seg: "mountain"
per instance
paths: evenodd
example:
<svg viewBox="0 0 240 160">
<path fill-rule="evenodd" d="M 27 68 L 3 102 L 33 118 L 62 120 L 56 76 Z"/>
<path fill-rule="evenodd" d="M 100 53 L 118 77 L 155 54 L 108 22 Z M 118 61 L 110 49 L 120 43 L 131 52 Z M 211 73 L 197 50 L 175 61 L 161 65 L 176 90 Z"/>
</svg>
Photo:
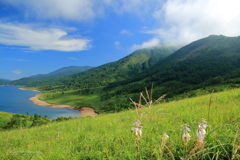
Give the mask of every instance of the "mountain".
<svg viewBox="0 0 240 160">
<path fill-rule="evenodd" d="M 75 73 L 83 72 L 87 70 L 91 69 L 94 67 L 86 66 L 71 66 L 69 67 L 65 67 L 52 72 L 47 74 L 40 74 L 29 77 L 22 78 L 18 80 L 12 81 L 6 84 L 9 85 L 19 85 L 31 87 L 44 84 L 47 83 L 54 83 L 55 81 L 59 81 L 63 79 L 72 74 L 77 74 Z"/>
<path fill-rule="evenodd" d="M 0 84 L 7 83 L 5 82 L 10 82 L 12 80 L 4 79 L 0 78 Z"/>
<path fill-rule="evenodd" d="M 187 45 L 183 47 L 176 51 L 172 54 L 141 73 L 135 76 L 130 79 L 124 81 L 113 83 L 104 88 L 105 91 L 115 90 L 116 95 L 117 94 L 125 92 L 130 93 L 138 92 L 142 91 L 142 88 L 146 86 L 150 87 L 152 82 L 154 82 L 154 86 L 157 86 L 161 88 L 158 92 L 158 96 L 162 94 L 168 93 L 168 97 L 180 94 L 196 89 L 211 85 L 223 83 L 240 83 L 240 37 L 231 37 L 211 35 L 211 36 L 198 40 Z"/>
<path fill-rule="evenodd" d="M 71 75 L 54 77 L 33 78 L 34 77 L 40 77 L 43 75 L 38 75 L 27 78 L 20 79 L 9 84 L 16 85 L 32 86 L 38 87 L 42 90 L 52 90 L 54 89 L 59 90 L 82 89 L 95 87 L 104 86 L 112 82 L 116 82 L 128 79 L 140 73 L 166 57 L 175 51 L 178 48 L 165 44 L 161 44 L 150 48 L 140 49 L 125 57 L 115 62 L 108 63 L 98 67 L 93 68 L 87 71 Z M 49 74 L 53 76 L 53 72 Z"/>
<path fill-rule="evenodd" d="M 38 78 L 49 77 L 53 77 L 65 75 L 69 75 L 85 71 L 90 69 L 94 67 L 86 66 L 68 66 L 70 67 L 65 67 L 52 72 L 47 74 L 40 74 L 32 76 L 29 77 L 34 78 Z"/>
<path fill-rule="evenodd" d="M 159 61 L 160 61 L 175 51 L 178 48 L 165 44 L 160 44 L 156 46 L 151 48 L 140 49 L 125 57 L 115 62 L 108 63 L 98 67 L 93 68 L 87 71 L 79 73 L 66 77 L 63 79 L 49 83 L 45 83 L 37 86 L 42 90 L 52 90 L 53 88 L 57 90 L 62 90 L 81 89 L 98 87 L 105 86 L 110 83 L 125 80 L 135 76 L 153 65 Z"/>
</svg>

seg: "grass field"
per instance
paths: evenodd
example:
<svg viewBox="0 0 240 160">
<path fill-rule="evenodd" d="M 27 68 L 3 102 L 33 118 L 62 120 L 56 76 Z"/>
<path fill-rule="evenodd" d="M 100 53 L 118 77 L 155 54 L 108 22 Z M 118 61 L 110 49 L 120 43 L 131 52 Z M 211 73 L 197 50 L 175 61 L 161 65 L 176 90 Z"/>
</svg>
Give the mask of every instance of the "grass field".
<svg viewBox="0 0 240 160">
<path fill-rule="evenodd" d="M 240 113 L 240 89 L 211 94 L 199 97 L 186 99 L 174 102 L 159 104 L 152 107 L 139 108 L 139 110 L 123 111 L 119 113 L 105 114 L 101 114 L 94 118 L 88 117 L 71 120 L 65 122 L 51 123 L 47 125 L 25 129 L 2 131 L 0 133 L 0 159 L 96 159 L 189 159 L 239 159 L 240 151 L 240 138 L 239 133 Z M 198 122 L 202 122 L 202 118 L 206 119 L 208 126 L 202 143 L 197 140 Z M 184 123 L 190 125 L 190 141 L 184 145 L 182 138 L 183 132 L 179 130 Z M 142 122 L 142 135 L 130 131 L 137 119 Z M 165 133 L 170 137 L 164 136 Z"/>
</svg>

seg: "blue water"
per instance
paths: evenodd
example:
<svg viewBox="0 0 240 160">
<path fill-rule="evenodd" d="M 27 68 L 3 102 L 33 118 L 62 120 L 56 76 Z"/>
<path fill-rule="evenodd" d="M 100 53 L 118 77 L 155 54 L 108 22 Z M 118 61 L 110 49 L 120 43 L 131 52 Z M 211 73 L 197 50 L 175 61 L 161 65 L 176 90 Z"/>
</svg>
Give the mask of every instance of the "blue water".
<svg viewBox="0 0 240 160">
<path fill-rule="evenodd" d="M 21 90 L 17 88 L 21 88 L 23 87 L 9 86 L 0 86 L 0 111 L 21 114 L 25 114 L 25 116 L 28 110 L 30 114 L 34 116 L 35 112 L 36 113 L 43 116 L 48 115 L 49 120 L 50 119 L 55 119 L 62 116 L 65 117 L 77 117 L 80 115 L 80 111 L 72 109 L 58 108 L 53 108 L 46 106 L 40 106 L 35 104 L 34 105 L 32 101 L 28 100 L 29 98 L 33 97 L 37 94 L 41 93 L 42 92 L 38 92 L 29 90 Z"/>
</svg>

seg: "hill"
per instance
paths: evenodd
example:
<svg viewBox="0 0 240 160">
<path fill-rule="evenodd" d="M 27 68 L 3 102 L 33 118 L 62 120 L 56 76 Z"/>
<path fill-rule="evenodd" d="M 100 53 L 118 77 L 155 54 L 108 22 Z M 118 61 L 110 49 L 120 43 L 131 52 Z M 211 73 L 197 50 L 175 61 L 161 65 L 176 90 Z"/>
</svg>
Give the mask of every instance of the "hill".
<svg viewBox="0 0 240 160">
<path fill-rule="evenodd" d="M 110 83 L 125 80 L 135 76 L 153 65 L 159 61 L 160 61 L 175 51 L 178 48 L 170 46 L 166 44 L 160 44 L 152 48 L 141 49 L 136 51 L 129 55 L 115 62 L 108 63 L 98 67 L 93 68 L 87 71 L 75 74 L 70 76 L 60 77 L 55 78 L 54 76 L 51 80 L 41 79 L 41 81 L 33 81 L 29 78 L 25 79 L 22 79 L 23 83 L 20 84 L 20 81 L 15 81 L 9 84 L 23 85 L 29 87 L 36 87 L 40 90 L 46 90 L 44 91 L 54 90 L 63 91 L 80 89 L 93 88 L 101 87 L 105 86 Z"/>
<path fill-rule="evenodd" d="M 113 90 L 116 92 L 113 94 L 120 94 L 125 92 L 130 93 L 138 92 L 142 91 L 142 88 L 146 86 L 151 87 L 151 83 L 154 82 L 154 86 L 159 87 L 158 91 L 158 95 L 168 93 L 168 97 L 171 97 L 200 88 L 204 88 L 207 86 L 219 84 L 227 84 L 231 83 L 235 84 L 240 83 L 240 37 L 233 37 L 219 36 L 211 35 L 211 36 L 198 40 L 187 45 L 181 48 L 172 54 L 161 61 L 157 63 L 150 68 L 128 80 L 123 81 L 111 84 L 104 88 L 105 91 L 109 91 Z"/>
<path fill-rule="evenodd" d="M 239 150 L 240 139 L 239 134 L 239 118 L 240 89 L 228 91 L 220 93 L 182 100 L 177 102 L 163 103 L 150 107 L 145 107 L 138 111 L 134 110 L 130 111 L 127 109 L 119 113 L 107 114 L 102 114 L 94 118 L 88 117 L 75 119 L 64 122 L 59 122 L 49 123 L 38 127 L 14 129 L 14 130 L 0 131 L 0 140 L 2 145 L 0 145 L 0 159 L 97 159 L 182 159 L 202 159 L 206 160 L 219 159 L 238 159 L 240 155 Z M 132 124 L 136 124 L 138 119 L 141 123 L 141 132 L 131 132 Z M 189 129 L 188 134 L 191 136 L 184 142 L 182 137 L 186 129 L 180 130 L 185 123 Z M 199 128 L 199 121 L 201 126 L 206 120 L 207 126 Z M 199 129 L 203 130 L 203 138 L 199 139 L 200 135 Z"/>
<path fill-rule="evenodd" d="M 132 72 L 129 76 L 122 80 L 129 70 L 128 68 L 114 75 L 121 66 L 117 69 L 111 68 L 111 65 L 116 64 L 120 64 L 125 59 L 122 59 L 116 62 L 104 65 L 82 73 L 70 77 L 70 79 L 65 79 L 60 83 L 56 83 L 51 86 L 39 85 L 37 89 L 42 88 L 51 90 L 51 93 L 44 93 L 39 99 L 55 104 L 66 104 L 75 107 L 84 106 L 93 107 L 97 113 L 108 112 L 118 112 L 130 107 L 129 98 L 130 96 L 136 102 L 139 98 L 139 92 L 143 91 L 145 87 L 151 88 L 154 81 L 153 100 L 156 100 L 160 95 L 167 94 L 164 101 L 169 101 L 176 100 L 203 95 L 207 93 L 223 91 L 223 90 L 240 87 L 240 37 L 210 36 L 188 44 L 160 61 L 145 69 L 138 72 Z M 134 53 L 141 56 L 141 52 L 137 51 L 127 57 L 126 58 L 127 62 L 131 60 L 131 56 L 136 57 Z M 145 62 L 137 64 L 133 66 L 142 66 Z"/>
<path fill-rule="evenodd" d="M 59 80 L 63 79 L 68 76 L 74 74 L 81 72 L 87 71 L 88 70 L 94 67 L 86 66 L 68 66 L 70 67 L 65 67 L 49 73 L 47 74 L 40 74 L 28 77 L 22 78 L 18 80 L 12 81 L 8 83 L 5 84 L 8 85 L 18 85 L 31 87 L 44 84 L 47 83 L 52 83 Z"/>
<path fill-rule="evenodd" d="M 6 83 L 12 81 L 10 80 L 0 78 L 0 84 Z"/>
<path fill-rule="evenodd" d="M 88 70 L 94 67 L 88 66 L 70 66 L 68 67 L 61 68 L 55 71 L 51 72 L 47 74 L 40 74 L 32 76 L 29 77 L 34 78 L 38 78 L 49 77 L 53 77 L 65 75 L 70 75 L 81 72 Z"/>
</svg>

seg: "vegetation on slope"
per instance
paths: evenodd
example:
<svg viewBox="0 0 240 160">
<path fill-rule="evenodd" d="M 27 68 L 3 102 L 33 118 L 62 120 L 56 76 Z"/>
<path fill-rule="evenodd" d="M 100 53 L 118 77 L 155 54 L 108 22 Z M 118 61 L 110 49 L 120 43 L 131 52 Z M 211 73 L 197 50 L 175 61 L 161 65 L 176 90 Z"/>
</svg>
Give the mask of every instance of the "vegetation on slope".
<svg viewBox="0 0 240 160">
<path fill-rule="evenodd" d="M 0 78 L 0 84 L 4 84 L 5 83 L 10 82 L 10 80 Z"/>
<path fill-rule="evenodd" d="M 205 94 L 210 93 L 214 90 L 216 92 L 232 88 L 238 88 L 240 83 L 240 37 L 210 36 L 208 37 L 194 42 L 180 49 L 141 73 L 128 80 L 110 83 L 109 85 L 103 88 L 93 88 L 79 89 L 67 91 L 58 91 L 54 90 L 49 93 L 44 93 L 41 99 L 50 102 L 48 103 L 67 104 L 72 105 L 75 107 L 84 106 L 93 107 L 98 113 L 105 112 L 111 112 L 125 110 L 131 106 L 128 101 L 128 97 L 130 97 L 136 101 L 139 97 L 138 93 L 142 91 L 144 87 L 150 88 L 153 81 L 154 82 L 153 99 L 156 100 L 160 95 L 167 94 L 166 101 L 178 100 L 183 98 L 192 97 Z"/>
<path fill-rule="evenodd" d="M 200 97 L 181 100 L 176 102 L 164 103 L 151 107 L 140 108 L 140 110 L 124 111 L 119 113 L 107 114 L 103 114 L 93 118 L 89 117 L 76 119 L 65 122 L 56 123 L 35 127 L 29 129 L 15 130 L 0 132 L 0 139 L 1 143 L 0 148 L 0 159 L 182 159 L 233 159 L 237 159 L 240 155 L 240 143 L 239 128 L 240 118 L 239 116 L 240 92 L 239 88 L 233 90 L 219 93 L 211 94 Z M 205 118 L 207 122 L 206 133 L 202 142 L 197 141 L 198 122 L 202 122 L 202 118 Z M 188 124 L 190 129 L 189 133 L 191 137 L 187 144 L 182 141 L 184 131 L 180 131 L 181 125 Z M 137 132 L 130 132 L 135 120 L 141 120 L 142 131 L 142 135 Z M 170 138 L 165 135 L 165 132 Z"/>
<path fill-rule="evenodd" d="M 10 121 L 11 121 L 12 116 L 15 115 L 13 113 L 1 112 L 0 113 L 0 130 Z"/>
<path fill-rule="evenodd" d="M 15 81 L 9 84 L 19 85 L 23 85 L 29 87 L 36 87 L 40 90 L 48 91 L 53 90 L 63 91 L 70 90 L 95 88 L 105 86 L 112 82 L 116 82 L 131 78 L 137 74 L 148 68 L 157 62 L 168 56 L 176 50 L 176 48 L 162 44 L 152 48 L 142 49 L 138 50 L 127 56 L 115 62 L 110 63 L 102 65 L 103 66 L 96 67 L 87 71 L 72 75 L 73 76 L 65 76 L 50 78 L 34 79 L 26 78 L 21 81 Z"/>
<path fill-rule="evenodd" d="M 53 77 L 65 75 L 70 75 L 85 71 L 89 70 L 90 69 L 94 67 L 88 66 L 71 66 L 67 67 L 61 68 L 57 70 L 47 74 L 40 74 L 32 76 L 30 77 L 33 78 L 38 78 L 49 77 Z"/>
<path fill-rule="evenodd" d="M 108 86 L 103 89 L 106 91 L 115 90 L 115 94 L 120 94 L 124 92 L 130 93 L 139 92 L 145 86 L 149 86 L 153 81 L 156 86 L 162 86 L 162 90 L 160 94 L 168 93 L 168 97 L 172 97 L 176 95 L 196 89 L 201 88 L 212 85 L 226 83 L 240 83 L 240 37 L 211 36 L 194 42 L 188 45 L 183 47 L 150 68 L 131 79 L 119 82 L 109 84 Z"/>
<path fill-rule="evenodd" d="M 50 90 L 50 93 L 44 93 L 40 99 L 50 103 L 61 104 L 68 104 L 77 107 L 82 106 L 93 107 L 99 113 L 120 111 L 128 109 L 131 105 L 129 104 L 128 97 L 130 97 L 134 100 L 138 100 L 138 93 L 142 91 L 144 87 L 150 88 L 153 81 L 154 83 L 154 95 L 153 99 L 157 99 L 159 95 L 167 94 L 166 101 L 176 100 L 188 97 L 192 97 L 209 93 L 215 90 L 215 92 L 222 91 L 231 88 L 238 88 L 240 83 L 240 37 L 210 36 L 205 38 L 201 39 L 181 48 L 172 54 L 167 56 L 170 52 L 169 48 L 160 46 L 160 48 L 146 49 L 139 50 L 124 58 L 116 62 L 111 63 L 68 77 L 64 77 L 57 79 L 52 79 L 51 83 L 43 81 L 35 84 L 35 89 L 42 90 Z M 160 61 L 152 63 L 152 61 L 161 59 Z"/>
<path fill-rule="evenodd" d="M 56 84 L 55 83 L 56 81 L 60 81 L 60 80 L 64 79 L 70 75 L 75 74 L 77 73 L 86 71 L 94 67 L 86 66 L 71 66 L 69 67 L 65 67 L 52 72 L 47 74 L 40 74 L 28 77 L 22 78 L 18 80 L 12 81 L 8 83 L 5 83 L 5 85 L 18 85 L 31 87 L 34 86 L 42 85 L 46 83 Z"/>
</svg>

